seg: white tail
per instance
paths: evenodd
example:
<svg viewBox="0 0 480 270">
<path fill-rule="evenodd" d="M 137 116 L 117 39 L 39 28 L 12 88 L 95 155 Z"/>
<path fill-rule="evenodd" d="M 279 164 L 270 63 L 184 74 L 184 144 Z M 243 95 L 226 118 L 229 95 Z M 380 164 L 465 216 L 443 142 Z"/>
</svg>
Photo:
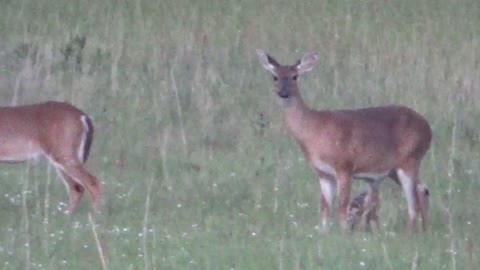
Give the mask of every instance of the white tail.
<svg viewBox="0 0 480 270">
<path fill-rule="evenodd" d="M 48 102 L 44 103 L 14 107 L 0 107 L 0 162 L 20 162 L 34 159 L 40 156 L 45 156 L 55 168 L 64 181 L 69 193 L 69 213 L 73 213 L 86 187 L 95 209 L 100 210 L 100 181 L 85 169 L 83 165 L 88 156 L 93 137 L 93 125 L 90 117 L 77 108 L 67 103 L 57 102 Z"/>
<path fill-rule="evenodd" d="M 335 110 L 315 111 L 306 106 L 298 90 L 297 81 L 298 75 L 310 71 L 319 57 L 315 52 L 308 53 L 294 65 L 288 66 L 281 65 L 271 56 L 260 50 L 256 50 L 262 66 L 272 74 L 277 94 L 283 101 L 284 119 L 289 130 L 300 146 L 318 178 L 321 190 L 322 225 L 324 230 L 328 230 L 328 221 L 336 189 L 339 197 L 338 215 L 342 228 L 347 229 L 347 210 L 349 203 L 352 182 L 353 178 L 364 179 L 376 185 L 388 176 L 397 179 L 403 188 L 407 200 L 409 219 L 407 228 L 410 232 L 415 228 L 418 212 L 417 186 L 419 182 L 419 172 L 421 160 L 429 148 L 432 137 L 432 133 L 429 123 L 419 114 L 411 109 L 401 106 L 394 106 L 374 107 L 355 110 Z M 425 229 L 427 217 L 421 219 Z M 421 215 L 425 215 L 424 211 L 420 211 Z"/>
</svg>

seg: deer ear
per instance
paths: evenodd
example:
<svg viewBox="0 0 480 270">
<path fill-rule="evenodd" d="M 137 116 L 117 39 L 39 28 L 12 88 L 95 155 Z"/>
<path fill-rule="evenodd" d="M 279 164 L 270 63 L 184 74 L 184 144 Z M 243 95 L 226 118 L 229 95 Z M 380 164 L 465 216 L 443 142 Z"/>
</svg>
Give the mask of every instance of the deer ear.
<svg viewBox="0 0 480 270">
<path fill-rule="evenodd" d="M 277 76 L 276 72 L 276 68 L 281 65 L 271 56 L 264 52 L 264 51 L 260 49 L 256 49 L 256 52 L 259 58 L 260 62 L 264 68 L 270 72 L 275 76 Z"/>
<path fill-rule="evenodd" d="M 319 57 L 317 53 L 315 52 L 309 52 L 302 57 L 302 59 L 297 62 L 296 66 L 298 74 L 304 73 L 310 71 L 314 66 Z"/>
</svg>

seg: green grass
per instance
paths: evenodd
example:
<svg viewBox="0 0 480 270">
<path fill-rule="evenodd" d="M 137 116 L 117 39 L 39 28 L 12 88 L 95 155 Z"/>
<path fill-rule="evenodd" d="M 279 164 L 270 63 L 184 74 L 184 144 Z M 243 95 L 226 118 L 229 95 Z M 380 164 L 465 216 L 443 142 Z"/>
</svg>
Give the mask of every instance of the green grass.
<svg viewBox="0 0 480 270">
<path fill-rule="evenodd" d="M 95 229 L 107 248 L 109 269 L 470 269 L 479 269 L 480 215 L 478 211 L 480 184 L 480 129 L 477 124 L 480 113 L 480 3 L 472 0 L 375 1 L 259 1 L 111 0 L 107 1 L 3 0 L 0 11 L 0 96 L 2 105 L 22 104 L 51 100 L 67 100 L 87 112 L 95 119 L 96 135 L 87 167 L 104 182 L 105 216 L 95 218 Z M 388 180 L 382 187 L 381 232 L 344 234 L 334 223 L 331 234 L 320 234 L 318 228 L 318 184 L 294 141 L 287 135 L 269 74 L 262 69 L 255 54 L 255 48 L 263 48 L 283 63 L 292 63 L 309 50 L 319 51 L 320 59 L 314 70 L 299 81 L 302 94 L 309 105 L 318 109 L 358 108 L 383 104 L 402 104 L 413 108 L 429 119 L 435 134 L 434 143 L 424 159 L 421 175 L 431 192 L 431 225 L 428 232 L 410 237 L 405 234 L 406 204 L 400 189 Z M 89 217 L 91 207 L 86 196 L 73 217 L 63 215 L 67 194 L 54 172 L 44 161 L 36 165 L 0 165 L 0 269 L 100 269 L 101 265 Z M 359 182 L 354 185 L 355 193 L 366 187 Z"/>
</svg>

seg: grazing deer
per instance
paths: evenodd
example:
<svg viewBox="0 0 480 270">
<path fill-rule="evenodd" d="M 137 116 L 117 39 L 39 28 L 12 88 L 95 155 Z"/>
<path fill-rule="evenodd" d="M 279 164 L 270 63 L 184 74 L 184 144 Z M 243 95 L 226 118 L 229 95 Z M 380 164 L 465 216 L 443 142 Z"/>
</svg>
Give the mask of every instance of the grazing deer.
<svg viewBox="0 0 480 270">
<path fill-rule="evenodd" d="M 347 221 L 347 214 L 353 178 L 365 179 L 373 183 L 379 183 L 388 176 L 398 179 L 404 191 L 408 205 L 408 218 L 407 231 L 412 232 L 416 226 L 419 205 L 416 188 L 419 182 L 419 172 L 421 160 L 429 148 L 432 137 L 432 133 L 429 123 L 419 114 L 413 110 L 402 106 L 393 106 L 375 107 L 353 110 L 328 110 L 318 111 L 310 109 L 304 102 L 299 92 L 297 81 L 298 76 L 311 70 L 319 57 L 315 52 L 308 53 L 294 65 L 288 66 L 281 65 L 271 56 L 257 48 L 258 56 L 263 67 L 272 74 L 277 94 L 282 100 L 284 118 L 288 129 L 300 146 L 306 158 L 317 175 L 321 189 L 322 229 L 328 231 L 328 218 L 330 214 L 336 188 L 339 197 L 338 212 L 340 226 L 345 230 L 348 226 Z M 422 219 L 424 229 L 426 226 L 426 217 Z M 424 211 L 420 211 L 420 215 L 425 215 Z"/>
<path fill-rule="evenodd" d="M 372 227 L 376 230 L 379 229 L 379 223 L 378 212 L 380 208 L 380 201 L 378 188 L 370 184 L 370 190 L 361 193 L 350 202 L 347 217 L 352 230 L 358 225 L 362 229 L 370 231 Z M 429 191 L 426 185 L 419 183 L 416 188 L 417 194 L 417 209 L 421 214 L 422 220 L 422 224 L 427 224 L 428 220 L 429 200 Z M 398 180 L 394 179 L 399 185 Z"/>
<path fill-rule="evenodd" d="M 351 225 L 351 229 L 353 229 L 358 225 L 359 227 L 368 231 L 373 227 L 376 231 L 379 227 L 378 212 L 380 208 L 380 204 L 379 193 L 377 188 L 367 191 L 363 192 L 353 199 L 350 203 L 348 209 L 347 219 Z"/>
<path fill-rule="evenodd" d="M 100 201 L 101 193 L 99 180 L 85 169 L 83 164 L 87 159 L 93 138 L 93 125 L 90 117 L 77 108 L 67 103 L 59 102 L 48 102 L 37 104 L 14 107 L 0 107 L 0 162 L 15 163 L 34 159 L 44 155 L 56 169 L 66 185 L 69 195 L 69 205 L 68 212 L 73 214 L 85 188 L 89 192 L 91 200 L 96 210 L 100 211 Z"/>
</svg>

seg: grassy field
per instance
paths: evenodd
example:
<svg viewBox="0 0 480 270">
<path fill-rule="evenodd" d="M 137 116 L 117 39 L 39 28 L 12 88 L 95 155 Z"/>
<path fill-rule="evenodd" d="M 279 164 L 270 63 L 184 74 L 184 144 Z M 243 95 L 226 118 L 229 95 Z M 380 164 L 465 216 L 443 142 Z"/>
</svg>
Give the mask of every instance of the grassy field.
<svg viewBox="0 0 480 270">
<path fill-rule="evenodd" d="M 0 269 L 102 269 L 95 233 L 103 243 L 108 255 L 108 269 L 445 269 L 480 269 L 480 221 L 480 168 L 480 2 L 473 0 L 411 0 L 317 1 L 229 0 L 223 1 L 147 0 L 71 1 L 49 0 L 0 0 L 0 104 L 11 105 L 56 100 L 68 101 L 89 113 L 95 121 L 96 135 L 87 167 L 102 180 L 104 189 L 104 216 L 91 216 L 91 206 L 86 196 L 74 217 L 65 216 L 67 196 L 62 183 L 44 160 L 36 164 L 0 165 Z M 318 184 L 295 142 L 287 134 L 270 76 L 260 65 L 254 48 L 263 48 L 283 63 L 292 63 L 309 50 L 316 50 L 320 56 L 319 65 L 299 81 L 303 96 L 310 106 L 320 109 L 358 108 L 386 104 L 402 104 L 415 109 L 430 121 L 435 135 L 433 143 L 423 162 L 421 177 L 431 191 L 431 225 L 428 232 L 410 237 L 405 234 L 406 203 L 400 188 L 390 181 L 382 185 L 381 232 L 343 234 L 334 222 L 330 235 L 319 233 Z M 365 188 L 363 182 L 355 182 L 354 194 Z"/>
</svg>

